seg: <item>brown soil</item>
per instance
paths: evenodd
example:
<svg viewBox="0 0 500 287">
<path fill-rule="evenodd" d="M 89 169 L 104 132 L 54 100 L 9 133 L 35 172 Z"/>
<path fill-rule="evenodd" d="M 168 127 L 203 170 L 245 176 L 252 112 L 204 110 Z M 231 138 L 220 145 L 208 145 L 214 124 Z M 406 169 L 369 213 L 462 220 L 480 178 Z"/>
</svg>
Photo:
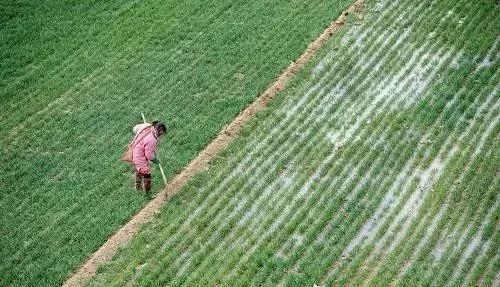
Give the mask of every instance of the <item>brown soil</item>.
<svg viewBox="0 0 500 287">
<path fill-rule="evenodd" d="M 300 70 L 331 37 L 334 33 L 342 27 L 346 22 L 348 15 L 354 12 L 361 12 L 364 0 L 357 0 L 352 4 L 317 38 L 309 45 L 304 53 L 295 61 L 250 105 L 243 111 L 227 126 L 219 133 L 218 137 L 211 142 L 196 158 L 191 161 L 181 173 L 176 175 L 168 184 L 164 190 L 137 213 L 120 229 L 114 234 L 95 252 L 69 277 L 65 281 L 62 286 L 81 286 L 94 276 L 98 267 L 112 258 L 119 247 L 126 245 L 139 230 L 142 225 L 150 220 L 154 214 L 158 213 L 160 209 L 171 196 L 180 191 L 190 178 L 199 172 L 207 169 L 211 160 L 222 150 L 226 148 L 238 135 L 243 126 L 258 112 L 264 109 L 270 101 L 274 99 L 279 92 L 284 89 L 289 80 Z"/>
</svg>

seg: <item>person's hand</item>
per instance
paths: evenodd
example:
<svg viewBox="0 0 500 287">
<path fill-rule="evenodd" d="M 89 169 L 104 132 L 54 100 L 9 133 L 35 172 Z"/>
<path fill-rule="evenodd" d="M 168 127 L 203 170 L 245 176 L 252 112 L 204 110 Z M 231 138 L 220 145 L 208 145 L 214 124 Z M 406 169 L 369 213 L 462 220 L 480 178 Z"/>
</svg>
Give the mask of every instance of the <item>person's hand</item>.
<svg viewBox="0 0 500 287">
<path fill-rule="evenodd" d="M 159 159 L 155 156 L 151 161 L 156 164 L 159 164 L 160 163 Z"/>
</svg>

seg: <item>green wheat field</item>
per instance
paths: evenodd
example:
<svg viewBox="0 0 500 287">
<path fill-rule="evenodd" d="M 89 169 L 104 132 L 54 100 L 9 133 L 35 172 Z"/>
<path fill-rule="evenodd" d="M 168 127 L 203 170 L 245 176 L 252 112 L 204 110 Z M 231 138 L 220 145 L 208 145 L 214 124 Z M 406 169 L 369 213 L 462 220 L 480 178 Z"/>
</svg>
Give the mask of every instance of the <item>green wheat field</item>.
<svg viewBox="0 0 500 287">
<path fill-rule="evenodd" d="M 99 269 L 90 286 L 500 286 L 500 6 L 494 0 L 365 0 L 362 12 L 349 15 L 348 21 L 297 75 L 269 106 L 246 125 L 238 138 L 214 160 L 209 169 L 195 176 L 114 258 Z M 147 203 L 147 199 L 133 189 L 131 174 L 119 158 L 143 112 L 147 118 L 165 120 L 171 129 L 161 142 L 159 151 L 168 179 L 184 168 L 236 115 L 256 98 L 352 2 L 343 0 L 279 1 L 158 1 L 0 1 L 0 211 L 0 286 L 58 286 L 113 234 Z M 158 169 L 153 169 L 154 191 L 163 188 Z"/>
</svg>

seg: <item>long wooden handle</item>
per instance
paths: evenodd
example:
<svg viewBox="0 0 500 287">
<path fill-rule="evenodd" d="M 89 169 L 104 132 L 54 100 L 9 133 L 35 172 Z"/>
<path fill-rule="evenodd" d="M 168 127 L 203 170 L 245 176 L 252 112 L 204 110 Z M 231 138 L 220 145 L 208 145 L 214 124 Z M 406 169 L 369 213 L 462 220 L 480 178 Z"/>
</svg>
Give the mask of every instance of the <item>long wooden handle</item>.
<svg viewBox="0 0 500 287">
<path fill-rule="evenodd" d="M 167 185 L 167 179 L 164 173 L 164 171 L 162 167 L 161 163 L 160 161 L 159 166 L 165 185 Z"/>
</svg>

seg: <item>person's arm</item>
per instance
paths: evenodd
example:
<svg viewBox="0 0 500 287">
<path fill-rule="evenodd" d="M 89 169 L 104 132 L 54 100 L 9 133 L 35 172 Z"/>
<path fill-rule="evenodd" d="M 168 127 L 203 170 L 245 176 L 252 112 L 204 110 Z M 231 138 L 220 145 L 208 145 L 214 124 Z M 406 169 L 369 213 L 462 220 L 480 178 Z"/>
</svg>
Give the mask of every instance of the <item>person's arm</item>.
<svg viewBox="0 0 500 287">
<path fill-rule="evenodd" d="M 148 161 L 153 161 L 155 157 L 156 145 L 156 144 L 152 142 L 150 143 L 146 143 L 145 148 L 145 156 Z"/>
</svg>

